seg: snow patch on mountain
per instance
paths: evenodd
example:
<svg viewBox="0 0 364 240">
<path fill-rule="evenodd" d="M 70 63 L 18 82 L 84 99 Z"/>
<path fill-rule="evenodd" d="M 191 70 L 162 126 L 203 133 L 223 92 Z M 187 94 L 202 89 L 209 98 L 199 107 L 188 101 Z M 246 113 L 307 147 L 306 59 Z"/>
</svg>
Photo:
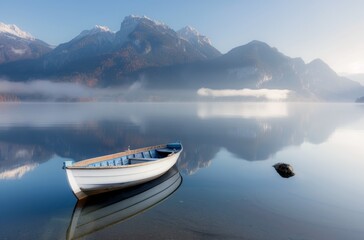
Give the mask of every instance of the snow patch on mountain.
<svg viewBox="0 0 364 240">
<path fill-rule="evenodd" d="M 107 26 L 95 25 L 95 27 L 89 30 L 85 30 L 80 33 L 75 39 L 80 39 L 85 37 L 88 36 L 94 35 L 99 33 L 112 32 Z"/>
<path fill-rule="evenodd" d="M 21 30 L 20 28 L 13 24 L 8 24 L 10 25 L 0 22 L 0 33 L 10 34 L 11 35 L 21 38 L 31 40 L 35 40 L 35 39 L 31 34 Z"/>
<path fill-rule="evenodd" d="M 210 40 L 209 38 L 205 36 L 200 34 L 196 29 L 190 26 L 186 26 L 178 31 L 177 32 L 180 38 L 181 38 L 191 43 L 193 43 L 201 45 L 206 45 L 204 44 L 212 45 Z"/>
<path fill-rule="evenodd" d="M 102 32 L 111 32 L 111 31 L 107 26 L 95 25 L 94 29 L 96 29 Z"/>
</svg>

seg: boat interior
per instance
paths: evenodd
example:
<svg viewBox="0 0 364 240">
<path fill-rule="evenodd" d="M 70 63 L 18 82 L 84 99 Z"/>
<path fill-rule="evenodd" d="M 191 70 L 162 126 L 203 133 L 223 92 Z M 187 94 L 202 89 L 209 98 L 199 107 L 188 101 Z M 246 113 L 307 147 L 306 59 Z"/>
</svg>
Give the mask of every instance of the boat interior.
<svg viewBox="0 0 364 240">
<path fill-rule="evenodd" d="M 163 148 L 158 148 L 139 152 L 127 155 L 114 158 L 112 158 L 101 161 L 88 164 L 86 167 L 96 167 L 115 166 L 130 165 L 145 162 L 155 161 L 159 159 L 164 158 L 180 151 L 182 147 L 180 143 L 173 143 L 165 145 Z"/>
</svg>

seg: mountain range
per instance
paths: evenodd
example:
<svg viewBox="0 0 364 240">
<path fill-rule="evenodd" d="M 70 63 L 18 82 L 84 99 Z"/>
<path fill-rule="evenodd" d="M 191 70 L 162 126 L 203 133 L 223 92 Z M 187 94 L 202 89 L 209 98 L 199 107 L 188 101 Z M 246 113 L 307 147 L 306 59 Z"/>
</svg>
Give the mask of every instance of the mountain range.
<svg viewBox="0 0 364 240">
<path fill-rule="evenodd" d="M 0 22 L 0 64 L 19 60 L 28 59 L 34 59 L 38 58 L 51 51 L 51 47 L 46 43 L 40 40 L 35 38 L 30 34 L 21 30 L 15 25 L 7 25 Z"/>
<path fill-rule="evenodd" d="M 126 17 L 121 23 L 119 31 L 115 32 L 104 26 L 96 26 L 92 29 L 83 31 L 73 39 L 54 48 L 13 25 L 0 24 L 0 77 L 12 82 L 27 82 L 38 79 L 44 79 L 56 82 L 75 82 L 93 88 L 116 88 L 125 89 L 129 88 L 137 83 L 140 89 L 150 90 L 145 99 L 150 99 L 152 94 L 160 95 L 162 100 L 174 98 L 179 94 L 163 95 L 159 90 L 177 90 L 189 93 L 188 98 L 198 99 L 197 90 L 204 88 L 217 90 L 222 89 L 282 89 L 292 92 L 294 100 L 300 99 L 311 100 L 351 101 L 364 95 L 364 87 L 358 83 L 337 75 L 323 60 L 317 59 L 307 64 L 300 58 L 290 58 L 264 42 L 256 41 L 235 48 L 223 55 L 212 45 L 210 40 L 195 29 L 188 26 L 180 30 L 176 31 L 165 24 L 146 17 L 135 16 L 131 15 Z M 12 96 L 10 92 L 1 92 L 13 98 L 22 96 Z M 186 96 L 178 96 L 180 101 Z"/>
</svg>

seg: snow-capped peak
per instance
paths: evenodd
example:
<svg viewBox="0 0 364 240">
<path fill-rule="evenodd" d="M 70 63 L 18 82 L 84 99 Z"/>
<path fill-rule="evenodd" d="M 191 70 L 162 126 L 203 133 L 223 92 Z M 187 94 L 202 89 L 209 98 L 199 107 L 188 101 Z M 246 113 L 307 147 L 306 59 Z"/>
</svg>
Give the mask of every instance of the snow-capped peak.
<svg viewBox="0 0 364 240">
<path fill-rule="evenodd" d="M 125 42 L 128 38 L 129 34 L 135 30 L 137 26 L 141 25 L 139 24 L 144 24 L 149 26 L 153 28 L 163 29 L 163 31 L 171 29 L 165 24 L 161 22 L 152 19 L 146 16 L 142 16 L 130 15 L 125 17 L 121 24 L 120 30 L 121 31 L 117 32 L 117 36 L 119 43 L 121 43 Z"/>
<path fill-rule="evenodd" d="M 98 33 L 107 32 L 113 32 L 106 26 L 95 25 L 95 27 L 89 30 L 85 30 L 80 33 L 76 38 L 77 39 L 84 38 L 82 37 L 93 35 Z"/>
<path fill-rule="evenodd" d="M 211 45 L 211 42 L 208 37 L 205 36 L 200 34 L 196 29 L 190 26 L 186 26 L 178 31 L 177 32 L 180 38 L 181 38 L 187 41 L 197 43 L 202 45 L 205 44 Z"/>
<path fill-rule="evenodd" d="M 162 22 L 155 20 L 152 19 L 146 16 L 145 16 L 130 15 L 125 17 L 121 24 L 120 31 L 123 32 L 129 32 L 129 33 L 135 29 L 140 23 L 143 23 L 148 25 L 152 27 L 156 26 L 161 29 L 167 30 L 170 29 L 167 25 Z"/>
<path fill-rule="evenodd" d="M 35 40 L 35 39 L 31 34 L 21 30 L 20 28 L 13 24 L 8 24 L 10 25 L 0 22 L 0 33 L 3 33 L 10 34 L 17 37 L 30 40 Z"/>
<path fill-rule="evenodd" d="M 191 26 L 185 26 L 185 27 L 179 30 L 178 32 L 181 34 L 190 35 L 199 36 L 200 34 L 196 29 Z"/>
<path fill-rule="evenodd" d="M 94 29 L 96 29 L 103 32 L 111 32 L 111 31 L 107 26 L 95 25 Z"/>
<path fill-rule="evenodd" d="M 131 15 L 130 15 L 125 17 L 122 23 L 122 25 L 126 23 L 129 25 L 130 24 L 135 23 L 133 24 L 138 23 L 142 21 L 147 21 L 159 26 L 167 27 L 167 25 L 162 22 L 152 19 L 144 15 L 145 16 Z"/>
</svg>

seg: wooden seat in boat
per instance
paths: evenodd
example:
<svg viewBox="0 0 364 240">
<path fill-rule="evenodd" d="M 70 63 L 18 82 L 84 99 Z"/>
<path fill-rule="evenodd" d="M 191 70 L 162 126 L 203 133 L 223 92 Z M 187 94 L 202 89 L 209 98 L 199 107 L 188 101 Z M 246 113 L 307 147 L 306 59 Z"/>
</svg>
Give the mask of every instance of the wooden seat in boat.
<svg viewBox="0 0 364 240">
<path fill-rule="evenodd" d="M 174 153 L 178 151 L 179 150 L 176 150 L 168 148 L 162 148 L 160 149 L 156 149 L 157 152 L 164 153 Z"/>
<path fill-rule="evenodd" d="M 158 158 L 129 158 L 130 162 L 130 164 L 137 163 L 145 162 L 154 161 L 158 160 Z"/>
</svg>

